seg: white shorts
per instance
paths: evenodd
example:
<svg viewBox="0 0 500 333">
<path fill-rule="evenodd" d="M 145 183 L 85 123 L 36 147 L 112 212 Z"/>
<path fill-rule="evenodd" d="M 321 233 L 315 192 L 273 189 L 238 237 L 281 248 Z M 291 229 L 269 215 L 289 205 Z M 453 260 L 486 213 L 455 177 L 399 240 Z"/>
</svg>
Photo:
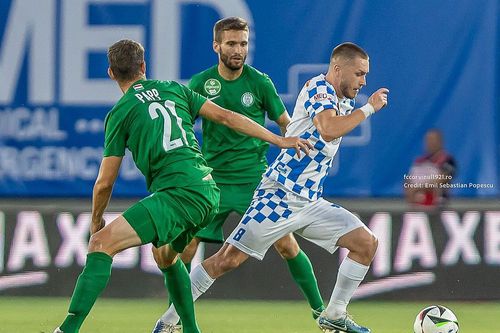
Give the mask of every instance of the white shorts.
<svg viewBox="0 0 500 333">
<path fill-rule="evenodd" d="M 254 195 L 253 201 L 238 225 L 227 239 L 226 242 L 233 245 L 243 252 L 260 260 L 264 258 L 267 251 L 277 240 L 288 234 L 293 232 L 332 253 L 336 252 L 338 239 L 352 230 L 365 226 L 358 217 L 342 207 L 321 198 L 314 201 L 310 201 L 295 194 L 275 182 L 266 181 L 265 185 L 258 188 Z"/>
</svg>

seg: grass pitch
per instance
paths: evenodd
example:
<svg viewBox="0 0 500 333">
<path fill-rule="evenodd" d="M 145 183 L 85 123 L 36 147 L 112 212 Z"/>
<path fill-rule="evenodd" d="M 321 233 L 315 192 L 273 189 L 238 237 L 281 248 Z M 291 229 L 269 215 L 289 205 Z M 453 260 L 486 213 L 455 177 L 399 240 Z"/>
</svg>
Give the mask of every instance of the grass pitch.
<svg viewBox="0 0 500 333">
<path fill-rule="evenodd" d="M 301 301 L 292 302 L 272 301 L 223 301 L 201 300 L 196 303 L 197 318 L 204 333 L 316 333 L 320 332 L 311 317 L 306 303 Z M 165 302 L 157 299 L 99 299 L 81 329 L 81 333 L 149 333 L 158 317 L 165 308 Z M 60 298 L 48 298 L 0 297 L 0 333 L 52 333 L 53 329 L 63 321 L 70 299 Z M 435 302 L 396 302 L 354 301 L 349 308 L 355 319 L 371 328 L 374 333 L 412 333 L 413 320 L 420 309 Z M 497 320 L 500 313 L 500 303 L 471 303 L 437 302 L 452 309 L 459 319 L 461 333 L 486 333 L 500 332 L 500 325 Z"/>
</svg>

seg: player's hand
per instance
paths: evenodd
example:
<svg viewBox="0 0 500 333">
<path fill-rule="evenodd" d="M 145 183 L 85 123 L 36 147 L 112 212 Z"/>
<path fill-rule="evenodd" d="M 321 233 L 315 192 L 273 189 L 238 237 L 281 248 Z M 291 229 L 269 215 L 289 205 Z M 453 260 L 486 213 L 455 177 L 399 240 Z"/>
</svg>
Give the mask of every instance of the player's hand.
<svg viewBox="0 0 500 333">
<path fill-rule="evenodd" d="M 301 151 L 302 151 L 307 155 L 309 155 L 309 150 L 313 149 L 313 145 L 311 143 L 304 139 L 302 139 L 298 137 L 281 137 L 280 143 L 277 145 L 281 148 L 294 148 L 299 158 L 301 157 Z"/>
<path fill-rule="evenodd" d="M 387 105 L 388 101 L 388 96 L 389 90 L 386 88 L 380 88 L 369 97 L 368 102 L 372 105 L 376 112 L 378 111 Z"/>
<path fill-rule="evenodd" d="M 101 220 L 97 222 L 93 221 L 91 222 L 90 231 L 91 236 L 100 230 L 105 226 L 105 222 L 104 218 L 101 218 Z"/>
</svg>

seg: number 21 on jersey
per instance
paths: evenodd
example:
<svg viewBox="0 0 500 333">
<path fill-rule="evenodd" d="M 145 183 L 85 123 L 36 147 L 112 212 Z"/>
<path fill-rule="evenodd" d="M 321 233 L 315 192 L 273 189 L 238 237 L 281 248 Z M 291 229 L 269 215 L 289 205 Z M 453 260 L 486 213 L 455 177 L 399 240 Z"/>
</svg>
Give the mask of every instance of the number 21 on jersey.
<svg viewBox="0 0 500 333">
<path fill-rule="evenodd" d="M 175 110 L 175 102 L 168 100 L 167 99 L 163 105 L 157 102 L 154 102 L 150 104 L 148 109 L 150 117 L 154 120 L 158 118 L 160 112 L 163 117 L 163 147 L 166 152 L 187 145 L 186 133 L 182 126 L 182 120 L 177 114 Z M 175 124 L 179 129 L 181 133 L 181 137 L 176 139 L 172 139 L 172 120 L 171 116 L 175 118 Z"/>
</svg>

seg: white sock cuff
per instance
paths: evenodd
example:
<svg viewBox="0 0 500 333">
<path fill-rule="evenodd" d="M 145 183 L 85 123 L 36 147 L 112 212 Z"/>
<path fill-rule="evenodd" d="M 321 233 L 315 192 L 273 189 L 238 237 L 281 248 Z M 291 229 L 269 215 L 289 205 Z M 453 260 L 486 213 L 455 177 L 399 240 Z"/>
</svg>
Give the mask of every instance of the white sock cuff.
<svg viewBox="0 0 500 333">
<path fill-rule="evenodd" d="M 348 257 L 346 257 L 342 262 L 339 268 L 339 274 L 341 274 L 345 276 L 350 279 L 354 280 L 359 281 L 363 280 L 368 271 L 370 266 L 366 266 L 357 262 L 353 260 Z"/>
<path fill-rule="evenodd" d="M 191 280 L 193 284 L 201 293 L 205 293 L 208 290 L 215 280 L 207 273 L 202 264 L 200 264 L 193 269 L 190 275 Z"/>
</svg>

